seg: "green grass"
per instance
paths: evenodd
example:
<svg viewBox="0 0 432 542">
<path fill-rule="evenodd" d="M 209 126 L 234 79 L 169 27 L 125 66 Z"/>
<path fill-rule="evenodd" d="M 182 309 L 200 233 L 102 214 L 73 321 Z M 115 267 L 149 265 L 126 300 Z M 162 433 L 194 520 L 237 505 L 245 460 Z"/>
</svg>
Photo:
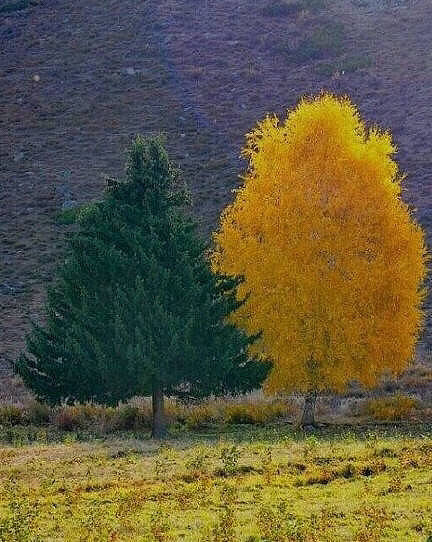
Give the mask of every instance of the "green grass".
<svg viewBox="0 0 432 542">
<path fill-rule="evenodd" d="M 65 209 L 57 213 L 55 219 L 56 217 L 56 222 L 61 225 L 69 225 L 74 223 L 77 222 L 78 215 L 81 209 L 80 207 L 72 207 L 74 208 Z"/>
<path fill-rule="evenodd" d="M 86 209 L 89 205 L 84 204 L 82 205 L 78 205 L 70 208 L 64 209 L 56 213 L 55 217 L 57 224 L 64 225 L 69 225 L 78 222 L 78 218 L 80 213 Z"/>
<path fill-rule="evenodd" d="M 350 541 L 425 541 L 432 532 L 432 503 L 429 497 L 432 471 L 432 434 L 430 426 L 418 426 L 404 432 L 395 428 L 350 431 L 326 429 L 312 435 L 294 431 L 287 425 L 274 425 L 263 428 L 232 428 L 224 432 L 184 433 L 163 443 L 153 442 L 141 434 L 79 442 L 70 434 L 58 443 L 47 443 L 41 434 L 39 442 L 28 446 L 5 446 L 0 449 L 0 541 L 128 541 L 164 541 L 173 540 L 217 542 Z"/>
</svg>

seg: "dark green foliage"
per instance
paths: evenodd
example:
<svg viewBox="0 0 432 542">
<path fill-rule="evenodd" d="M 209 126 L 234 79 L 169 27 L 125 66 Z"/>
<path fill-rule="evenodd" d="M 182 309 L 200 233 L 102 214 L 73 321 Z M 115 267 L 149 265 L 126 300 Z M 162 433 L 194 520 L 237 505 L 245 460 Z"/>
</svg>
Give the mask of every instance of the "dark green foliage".
<svg viewBox="0 0 432 542">
<path fill-rule="evenodd" d="M 262 14 L 265 16 L 276 17 L 293 16 L 299 13 L 303 8 L 302 2 L 295 2 L 289 3 L 283 0 L 271 0 L 267 5 L 262 8 Z"/>
<path fill-rule="evenodd" d="M 294 48 L 288 48 L 286 54 L 289 61 L 296 64 L 299 64 L 313 60 L 317 60 L 340 54 L 342 52 L 345 33 L 343 25 L 338 23 L 332 23 L 315 30 L 311 35 L 303 40 Z"/>
<path fill-rule="evenodd" d="M 39 0 L 15 0 L 17 1 L 4 2 L 0 2 L 0 13 L 9 13 L 22 10 L 39 4 Z"/>
<path fill-rule="evenodd" d="M 12 405 L 5 405 L 0 407 L 0 426 L 2 425 L 9 426 L 13 426 L 21 423 L 23 419 L 23 415 L 21 410 L 19 407 Z"/>
<path fill-rule="evenodd" d="M 159 139 L 145 140 L 138 136 L 130 149 L 125 182 L 109 179 L 103 201 L 83 207 L 78 216 L 79 231 L 71 236 L 67 255 L 58 272 L 57 280 L 48 293 L 45 325 L 34 325 L 27 341 L 28 354 L 23 354 L 15 364 L 16 370 L 38 397 L 53 403 L 90 400 L 112 405 L 135 395 L 149 395 L 156 386 L 166 394 L 197 397 L 214 393 L 245 391 L 258 386 L 268 372 L 269 365 L 248 359 L 247 348 L 253 339 L 226 321 L 226 317 L 240 305 L 235 296 L 238 280 L 213 274 L 205 257 L 207 248 L 196 232 L 196 225 L 181 211 L 188 198 L 178 187 L 178 173 L 172 166 Z"/>
<path fill-rule="evenodd" d="M 84 206 L 77 206 L 67 209 L 65 209 L 57 213 L 56 218 L 56 223 L 63 225 L 69 225 L 77 222 L 80 213 Z"/>
<path fill-rule="evenodd" d="M 313 11 L 318 11 L 324 9 L 326 6 L 326 1 L 324 0 L 302 0 L 303 7 L 307 9 L 309 9 Z"/>
</svg>

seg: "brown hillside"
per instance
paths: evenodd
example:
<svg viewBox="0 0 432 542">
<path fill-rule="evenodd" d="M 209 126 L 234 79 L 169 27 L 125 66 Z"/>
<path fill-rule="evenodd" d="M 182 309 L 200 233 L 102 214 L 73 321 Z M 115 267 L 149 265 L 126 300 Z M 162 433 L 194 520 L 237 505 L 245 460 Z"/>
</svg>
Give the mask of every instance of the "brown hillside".
<svg viewBox="0 0 432 542">
<path fill-rule="evenodd" d="M 245 133 L 268 112 L 281 113 L 301 96 L 324 89 L 351 95 L 366 118 L 392 130 L 399 147 L 399 159 L 407 175 L 405 198 L 417 208 L 416 214 L 432 241 L 432 3 L 428 0 L 328 0 L 322 8 L 320 0 L 287 1 L 290 7 L 281 0 L 162 0 L 155 2 L 100 0 L 44 0 L 17 11 L 18 0 L 0 0 L 0 378 L 3 382 L 3 396 L 12 395 L 8 364 L 22 347 L 29 318 L 39 318 L 44 286 L 49 282 L 68 227 L 58 224 L 57 213 L 65 208 L 100 196 L 104 175 L 121 175 L 124 159 L 123 150 L 134 133 L 166 132 L 170 151 L 183 170 L 195 197 L 195 210 L 206 232 L 215 226 L 220 211 L 229 199 L 243 165 L 238 157 Z"/>
</svg>

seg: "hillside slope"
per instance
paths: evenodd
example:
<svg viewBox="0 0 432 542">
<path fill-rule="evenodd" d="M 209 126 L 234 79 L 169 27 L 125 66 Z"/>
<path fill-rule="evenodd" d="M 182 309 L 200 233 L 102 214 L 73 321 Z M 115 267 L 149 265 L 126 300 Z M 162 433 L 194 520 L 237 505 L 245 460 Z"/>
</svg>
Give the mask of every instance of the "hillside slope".
<svg viewBox="0 0 432 542">
<path fill-rule="evenodd" d="M 194 195 L 194 209 L 207 233 L 215 226 L 221 209 L 231 198 L 244 164 L 237 158 L 246 132 L 268 112 L 282 113 L 303 95 L 324 89 L 351 95 L 366 118 L 392 130 L 400 150 L 399 159 L 407 175 L 405 198 L 417 208 L 417 216 L 432 240 L 432 50 L 432 3 L 428 0 L 333 0 L 322 6 L 320 0 L 300 0 L 287 9 L 277 0 L 162 0 L 158 3 L 105 0 L 82 1 L 46 0 L 19 11 L 1 9 L 15 1 L 0 0 L 0 313 L 0 378 L 3 382 L 3 396 L 13 395 L 8 365 L 23 346 L 23 336 L 30 318 L 39 318 L 44 288 L 51 278 L 68 227 L 57 223 L 58 211 L 100 196 L 104 175 L 121 175 L 125 148 L 134 133 L 166 132 L 169 150 L 180 165 Z"/>
</svg>

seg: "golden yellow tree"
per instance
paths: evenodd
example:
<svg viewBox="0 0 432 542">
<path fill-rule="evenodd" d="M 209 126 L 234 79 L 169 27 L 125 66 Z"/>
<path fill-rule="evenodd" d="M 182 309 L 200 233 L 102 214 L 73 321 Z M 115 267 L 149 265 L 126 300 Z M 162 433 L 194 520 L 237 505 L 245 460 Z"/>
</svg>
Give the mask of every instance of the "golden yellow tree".
<svg viewBox="0 0 432 542">
<path fill-rule="evenodd" d="M 249 160 L 249 169 L 233 203 L 223 212 L 220 229 L 215 235 L 214 267 L 219 271 L 245 277 L 238 293 L 249 298 L 235 313 L 235 321 L 252 333 L 263 332 L 255 347 L 262 356 L 273 360 L 274 366 L 264 386 L 269 392 L 298 390 L 306 394 L 303 424 L 312 423 L 316 394 L 324 390 L 342 391 L 349 380 L 357 380 L 368 387 L 373 386 L 384 372 L 400 373 L 412 359 L 422 320 L 423 285 L 426 272 L 426 252 L 423 232 L 401 197 L 402 176 L 393 157 L 396 150 L 390 134 L 375 127 L 368 129 L 362 121 L 355 106 L 347 99 L 326 94 L 312 99 L 303 99 L 282 124 L 276 116 L 266 117 L 248 137 L 244 154 Z"/>
</svg>

